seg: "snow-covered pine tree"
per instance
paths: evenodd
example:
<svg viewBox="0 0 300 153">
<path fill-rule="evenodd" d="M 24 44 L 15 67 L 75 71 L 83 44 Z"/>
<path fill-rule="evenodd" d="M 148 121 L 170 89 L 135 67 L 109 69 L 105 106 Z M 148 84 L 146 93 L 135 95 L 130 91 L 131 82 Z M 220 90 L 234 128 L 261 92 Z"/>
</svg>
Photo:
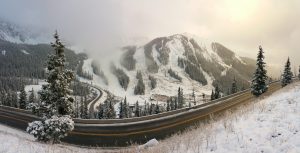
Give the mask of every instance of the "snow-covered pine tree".
<svg viewBox="0 0 300 153">
<path fill-rule="evenodd" d="M 145 100 L 144 105 L 143 116 L 145 116 L 149 115 L 149 106 L 147 102 Z"/>
<path fill-rule="evenodd" d="M 35 121 L 29 124 L 27 128 L 27 132 L 33 135 L 39 140 L 44 141 L 51 141 L 56 144 L 62 138 L 68 135 L 66 134 L 74 129 L 74 123 L 71 117 L 73 114 L 73 105 L 74 99 L 70 96 L 71 92 L 69 86 L 74 77 L 73 73 L 69 70 L 65 69 L 65 64 L 64 45 L 60 42 L 59 36 L 57 32 L 54 34 L 55 42 L 50 44 L 54 49 L 55 53 L 48 56 L 47 67 L 46 66 L 47 73 L 47 77 L 46 82 L 49 84 L 43 85 L 41 92 L 39 92 L 40 96 L 41 103 L 38 111 L 40 112 L 43 120 L 41 121 Z"/>
<path fill-rule="evenodd" d="M 171 96 L 170 99 L 170 110 L 175 110 L 176 109 L 175 106 L 175 102 Z"/>
<path fill-rule="evenodd" d="M 123 118 L 128 118 L 129 116 L 129 108 L 127 103 L 127 99 L 126 96 L 124 100 L 123 111 L 124 111 Z"/>
<path fill-rule="evenodd" d="M 221 95 L 220 91 L 221 93 L 219 86 L 217 85 L 215 89 L 214 98 L 214 99 L 218 99 L 221 98 Z"/>
<path fill-rule="evenodd" d="M 153 109 L 153 104 L 151 103 L 149 107 L 149 115 L 152 115 L 153 113 L 154 107 Z"/>
<path fill-rule="evenodd" d="M 30 92 L 30 96 L 29 94 L 27 109 L 32 111 L 33 112 L 35 113 L 33 114 L 37 114 L 38 107 L 38 103 L 37 105 L 36 100 L 33 88 L 32 89 Z"/>
<path fill-rule="evenodd" d="M 267 91 L 268 87 L 267 82 L 268 78 L 267 76 L 267 72 L 265 68 L 266 63 L 264 62 L 264 58 L 265 58 L 263 54 L 264 52 L 261 46 L 259 46 L 259 52 L 257 56 L 257 64 L 256 62 L 257 67 L 254 73 L 253 79 L 251 85 L 251 93 L 256 96 L 258 96 Z"/>
<path fill-rule="evenodd" d="M 135 105 L 135 117 L 140 117 L 140 113 L 139 102 L 137 101 Z"/>
<path fill-rule="evenodd" d="M 69 88 L 70 83 L 74 79 L 74 75 L 72 71 L 65 69 L 65 56 L 64 52 L 65 46 L 60 42 L 59 36 L 56 31 L 55 35 L 54 33 L 55 42 L 50 44 L 54 49 L 55 53 L 48 56 L 47 67 L 47 77 L 46 82 L 49 84 L 43 85 L 42 90 L 39 92 L 41 101 L 41 111 L 44 117 L 49 118 L 54 115 L 72 115 L 73 111 L 73 105 L 74 99 L 70 96 L 71 92 Z"/>
<path fill-rule="evenodd" d="M 98 117 L 99 119 L 103 119 L 104 117 L 104 104 L 100 104 L 99 107 L 98 113 Z"/>
<path fill-rule="evenodd" d="M 237 86 L 235 76 L 234 78 L 231 89 L 231 94 L 233 94 L 237 92 Z"/>
<path fill-rule="evenodd" d="M 122 100 L 119 105 L 119 118 L 122 119 L 124 114 L 124 108 Z"/>
<path fill-rule="evenodd" d="M 85 95 L 84 98 L 81 96 L 81 111 L 80 115 L 81 113 L 81 118 L 86 119 L 88 119 L 89 118 L 87 104 L 87 99 Z"/>
<path fill-rule="evenodd" d="M 214 90 L 212 90 L 211 95 L 211 101 L 213 101 L 215 99 L 215 95 Z"/>
<path fill-rule="evenodd" d="M 32 90 L 31 89 L 30 93 L 28 101 L 30 105 L 31 104 L 35 103 L 35 97 L 33 87 Z"/>
<path fill-rule="evenodd" d="M 178 108 L 183 108 L 185 104 L 183 96 L 183 89 L 179 87 L 178 90 L 177 100 L 178 104 Z"/>
<path fill-rule="evenodd" d="M 159 106 L 158 103 L 155 105 L 155 114 L 159 114 L 160 112 Z"/>
<path fill-rule="evenodd" d="M 292 81 L 293 74 L 291 70 L 290 61 L 288 57 L 288 59 L 285 66 L 284 71 L 282 75 L 282 79 L 281 81 L 282 87 L 283 87 L 293 82 Z"/>
<path fill-rule="evenodd" d="M 19 105 L 20 109 L 26 109 L 27 103 L 27 95 L 25 89 L 25 88 L 23 85 L 20 91 L 19 98 Z"/>
<path fill-rule="evenodd" d="M 13 92 L 12 91 L 11 96 L 12 107 L 18 108 L 18 96 L 17 92 Z"/>
<path fill-rule="evenodd" d="M 196 97 L 194 88 L 193 87 L 192 98 L 193 96 L 194 105 L 196 105 Z"/>
<path fill-rule="evenodd" d="M 109 100 L 109 105 L 108 109 L 109 107 L 108 115 L 107 115 L 109 119 L 113 119 L 116 118 L 116 115 L 114 107 L 113 102 L 112 100 Z"/>
<path fill-rule="evenodd" d="M 169 111 L 171 110 L 170 105 L 170 101 L 168 99 L 167 102 L 166 110 Z"/>
<path fill-rule="evenodd" d="M 179 109 L 178 108 L 178 98 L 174 98 L 174 105 L 175 103 L 174 107 L 175 105 L 175 110 Z"/>
</svg>

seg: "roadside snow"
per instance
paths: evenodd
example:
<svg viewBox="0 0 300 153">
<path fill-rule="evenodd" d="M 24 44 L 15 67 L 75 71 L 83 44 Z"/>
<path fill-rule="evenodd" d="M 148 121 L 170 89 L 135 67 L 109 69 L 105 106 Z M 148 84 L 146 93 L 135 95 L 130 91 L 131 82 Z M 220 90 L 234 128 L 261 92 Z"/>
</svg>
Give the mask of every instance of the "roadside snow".
<svg viewBox="0 0 300 153">
<path fill-rule="evenodd" d="M 276 92 L 269 97 L 262 100 L 258 100 L 246 106 L 241 107 L 233 113 L 230 111 L 226 112 L 221 119 L 212 120 L 209 124 L 202 124 L 196 129 L 192 129 L 187 132 L 173 136 L 170 138 L 159 142 L 159 144 L 155 147 L 149 148 L 147 152 L 161 152 L 184 153 L 204 152 L 227 153 L 275 153 L 300 153 L 300 96 L 300 83 L 298 82 Z"/>
<path fill-rule="evenodd" d="M 99 148 L 90 148 L 84 147 L 72 146 L 68 144 L 56 144 L 52 145 L 52 144 L 41 143 L 34 140 L 33 136 L 28 134 L 23 131 L 17 130 L 8 126 L 0 124 L 0 153 L 82 153 L 80 152 L 89 153 L 108 153 L 117 152 L 128 153 L 135 152 L 130 148 L 125 148 L 121 150 L 114 150 Z"/>
</svg>

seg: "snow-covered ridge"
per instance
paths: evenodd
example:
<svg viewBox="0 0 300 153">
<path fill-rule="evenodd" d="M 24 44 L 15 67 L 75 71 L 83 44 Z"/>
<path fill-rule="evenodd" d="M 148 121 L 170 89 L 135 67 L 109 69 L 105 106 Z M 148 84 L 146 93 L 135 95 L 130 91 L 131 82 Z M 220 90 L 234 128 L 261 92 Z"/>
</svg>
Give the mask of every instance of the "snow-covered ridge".
<svg viewBox="0 0 300 153">
<path fill-rule="evenodd" d="M 34 27 L 35 31 L 28 29 L 30 28 L 23 27 L 7 21 L 3 20 L 0 19 L 0 40 L 3 40 L 8 41 L 14 43 L 22 43 L 31 44 L 46 43 L 50 43 L 49 38 L 42 34 L 43 32 L 40 30 L 38 30 L 35 28 Z"/>
<path fill-rule="evenodd" d="M 97 76 L 93 79 L 94 83 L 120 97 L 127 97 L 128 101 L 133 103 L 137 101 L 143 102 L 144 100 L 148 101 L 152 95 L 160 95 L 173 96 L 177 94 L 178 87 L 183 88 L 184 94 L 190 95 L 195 90 L 196 94 L 200 95 L 204 94 L 209 95 L 214 87 L 213 86 L 213 82 L 220 77 L 227 77 L 227 75 L 232 75 L 233 72 L 236 73 L 239 71 L 230 71 L 236 68 L 231 64 L 227 64 L 229 59 L 224 60 L 217 52 L 220 48 L 214 46 L 206 40 L 190 34 L 177 34 L 171 36 L 156 38 L 146 44 L 142 44 L 136 47 L 136 50 L 133 57 L 136 61 L 135 68 L 134 70 L 128 70 L 120 64 L 118 59 L 122 59 L 122 54 L 119 56 L 115 56 L 112 60 L 117 67 L 123 70 L 130 79 L 130 80 L 127 90 L 123 89 L 120 85 L 117 79 L 107 67 L 109 67 L 110 63 L 101 63 L 100 68 L 108 78 L 108 85 L 104 83 L 103 78 Z M 190 61 L 191 57 L 186 54 L 189 53 L 194 58 L 196 63 L 191 63 L 194 65 L 200 70 L 208 84 L 203 84 L 194 80 L 186 73 L 185 69 L 178 65 L 178 60 L 179 58 Z M 134 89 L 137 83 L 136 74 L 137 71 L 141 71 L 145 85 L 145 95 L 134 95 Z M 146 60 L 149 60 L 145 52 L 145 46 L 150 45 L 150 51 L 147 50 L 153 58 L 152 60 L 158 65 L 158 73 L 150 73 L 147 68 L 148 68 Z M 170 68 L 178 74 L 182 78 L 181 82 L 171 77 L 167 72 Z M 247 64 L 236 54 L 229 52 L 234 55 L 231 60 L 242 65 L 247 66 Z M 151 90 L 150 86 L 149 75 L 154 76 L 157 80 L 157 86 L 155 89 Z M 89 72 L 92 72 L 91 67 L 91 63 L 92 59 L 85 60 L 84 69 Z M 161 56 L 165 56 L 169 62 L 166 63 L 160 61 L 165 58 Z M 237 73 L 236 76 L 242 76 L 243 78 L 247 78 L 247 76 L 243 76 Z M 127 51 L 120 50 L 121 54 Z M 212 72 L 213 69 L 216 72 Z"/>
</svg>

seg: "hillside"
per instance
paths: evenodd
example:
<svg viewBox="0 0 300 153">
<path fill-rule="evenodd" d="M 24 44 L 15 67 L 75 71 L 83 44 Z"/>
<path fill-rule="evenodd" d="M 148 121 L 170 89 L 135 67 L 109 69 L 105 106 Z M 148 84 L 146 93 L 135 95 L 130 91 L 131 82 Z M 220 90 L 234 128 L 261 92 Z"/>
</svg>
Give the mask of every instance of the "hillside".
<svg viewBox="0 0 300 153">
<path fill-rule="evenodd" d="M 19 81 L 19 78 L 36 78 L 43 79 L 45 76 L 45 72 L 44 68 L 45 64 L 48 54 L 52 54 L 53 50 L 51 46 L 47 44 L 38 44 L 34 45 L 26 44 L 20 44 L 9 42 L 4 40 L 0 40 L 0 85 L 2 88 L 2 90 L 16 90 L 25 82 Z M 77 54 L 73 51 L 68 49 L 65 51 L 67 63 L 67 67 L 75 71 L 80 62 L 87 58 L 85 54 Z"/>
<path fill-rule="evenodd" d="M 131 101 L 142 100 L 148 100 L 151 96 L 162 95 L 172 96 L 177 94 L 178 87 L 183 87 L 184 94 L 191 95 L 194 89 L 197 95 L 202 95 L 202 93 L 209 95 L 212 89 L 218 85 L 222 89 L 223 94 L 227 94 L 234 78 L 237 80 L 239 89 L 248 88 L 255 68 L 255 61 L 248 58 L 240 57 L 220 43 L 215 42 L 209 43 L 196 36 L 189 34 L 177 34 L 172 36 L 156 38 L 149 42 L 140 46 L 129 46 L 125 47 L 120 50 L 121 55 L 113 60 L 113 71 L 109 63 L 101 63 L 101 59 L 97 61 L 98 65 L 92 62 L 92 59 L 85 61 L 84 66 L 87 71 L 93 72 L 91 65 L 96 65 L 102 77 L 94 77 L 94 82 L 104 88 L 119 96 L 123 97 L 127 96 Z M 138 83 L 137 72 L 142 73 L 142 79 L 145 85 L 145 95 L 134 96 L 134 90 Z M 155 78 L 157 83 L 155 89 L 151 84 L 149 77 Z"/>
<path fill-rule="evenodd" d="M 201 152 L 222 153 L 226 152 L 235 153 L 239 153 L 243 152 L 248 153 L 296 153 L 300 151 L 300 122 L 299 118 L 300 112 L 299 102 L 300 98 L 300 83 L 298 82 L 286 87 L 274 93 L 270 96 L 263 99 L 254 101 L 249 104 L 227 112 L 220 116 L 216 116 L 207 124 L 202 124 L 196 128 L 181 134 L 175 135 L 168 139 L 160 141 L 158 146 L 145 150 L 146 153 L 151 153 L 162 152 L 166 153 L 179 152 Z"/>
</svg>

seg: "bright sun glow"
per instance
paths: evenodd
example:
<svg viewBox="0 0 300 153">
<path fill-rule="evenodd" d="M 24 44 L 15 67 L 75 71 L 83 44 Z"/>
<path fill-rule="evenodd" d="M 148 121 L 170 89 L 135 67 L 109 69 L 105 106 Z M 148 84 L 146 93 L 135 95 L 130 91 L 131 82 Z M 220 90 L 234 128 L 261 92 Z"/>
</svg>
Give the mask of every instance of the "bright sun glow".
<svg viewBox="0 0 300 153">
<path fill-rule="evenodd" d="M 237 21 L 239 21 L 244 20 L 248 18 L 252 15 L 253 15 L 258 6 L 259 0 L 226 0 L 225 3 L 225 7 L 229 14 L 232 20 Z"/>
</svg>

